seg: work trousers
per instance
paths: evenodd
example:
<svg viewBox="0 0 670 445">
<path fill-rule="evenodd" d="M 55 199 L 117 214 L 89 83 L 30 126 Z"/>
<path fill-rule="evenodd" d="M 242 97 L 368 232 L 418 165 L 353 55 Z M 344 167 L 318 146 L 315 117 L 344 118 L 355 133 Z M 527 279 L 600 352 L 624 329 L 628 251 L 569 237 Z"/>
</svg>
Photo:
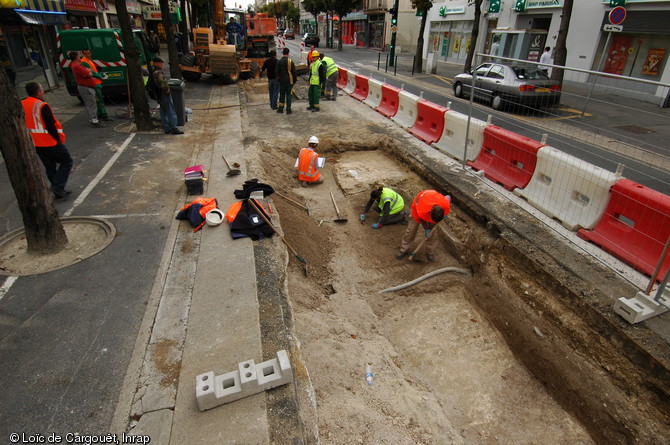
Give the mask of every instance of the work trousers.
<svg viewBox="0 0 670 445">
<path fill-rule="evenodd" d="M 97 115 L 96 92 L 94 87 L 90 87 L 78 85 L 78 90 L 81 98 L 85 105 L 88 116 L 89 121 L 92 123 L 97 123 L 98 121 Z"/>
<path fill-rule="evenodd" d="M 106 108 L 104 103 L 104 99 L 102 91 L 102 85 L 100 84 L 95 87 L 95 94 L 97 110 L 97 118 L 106 118 L 108 117 Z"/>
<path fill-rule="evenodd" d="M 171 95 L 162 95 L 158 100 L 160 107 L 161 122 L 165 132 L 169 132 L 177 130 L 177 117 L 175 108 L 172 99 Z"/>
<path fill-rule="evenodd" d="M 330 75 L 331 76 L 327 78 L 326 83 L 325 94 L 326 98 L 332 100 L 336 100 L 338 94 L 337 83 L 338 77 L 338 73 L 336 72 Z"/>
<path fill-rule="evenodd" d="M 73 160 L 64 144 L 58 142 L 56 146 L 50 147 L 36 147 L 37 154 L 45 167 L 47 177 L 51 185 L 51 189 L 57 191 L 63 191 L 68 180 L 70 172 L 73 166 Z"/>
<path fill-rule="evenodd" d="M 279 104 L 277 104 L 280 88 L 280 84 L 278 79 L 268 79 L 268 85 L 269 97 L 270 105 L 272 109 L 277 109 Z"/>
<path fill-rule="evenodd" d="M 279 110 L 283 110 L 285 105 L 287 112 L 291 111 L 292 91 L 293 85 L 289 84 L 285 85 L 281 84 L 279 90 L 279 99 L 278 106 Z"/>
<path fill-rule="evenodd" d="M 401 244 L 400 251 L 404 253 L 405 252 L 409 252 L 410 247 L 412 243 L 416 237 L 419 227 L 423 227 L 412 217 L 410 217 L 408 225 L 403 237 Z M 434 255 L 435 250 L 438 241 L 437 238 L 438 231 L 436 229 L 431 235 L 431 236 L 425 243 L 426 255 Z"/>
<path fill-rule="evenodd" d="M 309 108 L 312 109 L 320 109 L 320 98 L 321 90 L 320 85 L 310 85 L 308 90 Z"/>
</svg>

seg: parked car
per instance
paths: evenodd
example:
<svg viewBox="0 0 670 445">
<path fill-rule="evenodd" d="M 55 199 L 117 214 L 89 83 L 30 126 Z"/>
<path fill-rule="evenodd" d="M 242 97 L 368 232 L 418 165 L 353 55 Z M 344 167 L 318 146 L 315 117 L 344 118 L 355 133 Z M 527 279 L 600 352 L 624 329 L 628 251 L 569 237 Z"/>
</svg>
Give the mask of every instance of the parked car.
<svg viewBox="0 0 670 445">
<path fill-rule="evenodd" d="M 491 107 L 497 111 L 513 104 L 535 108 L 546 107 L 555 107 L 560 103 L 561 91 L 560 84 L 552 80 L 542 71 L 534 65 L 515 64 L 509 65 L 498 63 L 483 63 L 476 68 L 476 81 L 474 97 L 490 103 Z M 455 96 L 461 98 L 470 95 L 473 73 L 464 73 L 455 76 L 453 87 Z"/>
<path fill-rule="evenodd" d="M 284 38 L 289 39 L 295 39 L 295 34 L 293 30 L 289 29 L 288 29 L 284 31 Z"/>
<path fill-rule="evenodd" d="M 303 39 L 305 46 L 314 45 L 315 47 L 319 47 L 319 45 L 320 39 L 316 33 L 309 33 L 309 32 L 304 34 Z"/>
</svg>

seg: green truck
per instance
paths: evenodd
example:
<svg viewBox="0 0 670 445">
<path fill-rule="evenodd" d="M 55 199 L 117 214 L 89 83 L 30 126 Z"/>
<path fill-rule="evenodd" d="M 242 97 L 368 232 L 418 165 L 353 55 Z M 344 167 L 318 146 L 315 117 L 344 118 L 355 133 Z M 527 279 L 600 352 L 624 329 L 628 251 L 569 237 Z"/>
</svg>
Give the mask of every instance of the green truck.
<svg viewBox="0 0 670 445">
<path fill-rule="evenodd" d="M 70 60 L 67 54 L 71 51 L 80 51 L 85 48 L 90 49 L 92 59 L 103 78 L 102 88 L 104 96 L 110 96 L 127 95 L 128 90 L 127 83 L 127 66 L 122 38 L 121 29 L 93 29 L 65 30 L 58 32 L 57 41 L 60 63 L 68 92 L 74 96 L 79 96 L 78 89 L 70 68 Z M 154 56 L 150 49 L 147 36 L 140 30 L 133 31 L 135 45 L 139 49 L 141 66 L 146 69 L 148 64 Z"/>
</svg>

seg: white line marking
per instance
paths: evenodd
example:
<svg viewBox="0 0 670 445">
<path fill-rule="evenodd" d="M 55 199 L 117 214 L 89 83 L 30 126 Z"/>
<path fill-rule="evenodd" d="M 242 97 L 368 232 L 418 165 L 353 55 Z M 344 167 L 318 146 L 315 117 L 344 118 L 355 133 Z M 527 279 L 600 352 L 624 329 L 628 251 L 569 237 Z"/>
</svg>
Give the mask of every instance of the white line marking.
<svg viewBox="0 0 670 445">
<path fill-rule="evenodd" d="M 9 290 L 13 284 L 18 278 L 17 276 L 8 276 L 2 286 L 0 286 L 0 301 L 4 297 Z"/>
</svg>

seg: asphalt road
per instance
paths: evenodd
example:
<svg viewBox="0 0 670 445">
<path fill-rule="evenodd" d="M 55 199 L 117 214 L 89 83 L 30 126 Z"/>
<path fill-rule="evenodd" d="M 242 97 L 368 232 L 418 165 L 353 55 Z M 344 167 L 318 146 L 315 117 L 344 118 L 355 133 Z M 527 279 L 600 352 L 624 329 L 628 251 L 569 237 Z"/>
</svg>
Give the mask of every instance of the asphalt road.
<svg viewBox="0 0 670 445">
<path fill-rule="evenodd" d="M 10 285 L 0 276 L 0 385 L 2 389 L 2 407 L 0 411 L 0 442 L 5 443 L 11 433 L 42 434 L 76 432 L 105 435 L 108 431 L 141 322 L 176 208 L 184 191 L 181 170 L 189 164 L 197 145 L 178 153 L 162 149 L 178 136 L 157 133 L 132 135 L 114 131 L 113 127 L 123 122 L 120 118 L 103 129 L 89 126 L 83 107 L 78 105 L 77 100 L 59 92 L 46 94 L 58 118 L 63 120 L 69 149 L 76 163 L 67 186 L 73 191 L 72 199 L 55 202 L 60 215 L 85 216 L 101 216 L 112 222 L 117 230 L 117 237 L 103 252 L 67 268 L 40 275 L 20 277 Z M 0 171 L 0 236 L 23 225 L 4 166 Z M 209 96 L 211 85 L 204 82 L 189 88 L 188 94 L 192 104 Z M 108 105 L 108 111 L 123 113 L 126 105 Z M 88 186 L 94 186 L 81 202 L 77 200 Z"/>
<path fill-rule="evenodd" d="M 623 176 L 670 196 L 670 124 L 670 109 L 661 109 L 655 105 L 629 99 L 595 95 L 587 108 L 588 114 L 586 118 L 579 118 L 579 110 L 565 106 L 554 114 L 517 115 L 513 113 L 496 111 L 486 104 L 475 102 L 471 109 L 469 100 L 456 98 L 453 94 L 452 85 L 453 77 L 462 71 L 462 66 L 440 62 L 436 74 L 411 73 L 412 55 L 400 54 L 396 67 L 387 67 L 385 54 L 374 50 L 345 46 L 343 51 L 322 47 L 318 49 L 332 57 L 339 64 L 358 73 L 380 80 L 443 106 L 451 102 L 451 109 L 467 115 L 471 112 L 473 117 L 485 121 L 492 115 L 492 123 L 519 134 L 540 141 L 544 133 L 548 135 L 547 143 L 564 152 L 612 172 L 616 171 L 619 164 L 625 165 Z M 629 145 L 639 147 L 645 162 L 604 149 L 598 144 L 575 139 L 572 135 L 586 130 L 593 134 L 593 140 L 604 140 L 617 139 Z M 562 102 L 578 103 L 582 101 L 581 92 L 576 91 L 564 91 Z M 634 134 L 620 128 L 630 126 L 649 129 L 649 134 Z M 287 41 L 292 53 L 299 54 L 299 41 Z M 550 129 L 553 120 L 566 124 L 560 132 Z M 615 108 L 620 108 L 617 113 L 611 111 Z M 650 157 L 646 153 L 660 155 Z"/>
</svg>

